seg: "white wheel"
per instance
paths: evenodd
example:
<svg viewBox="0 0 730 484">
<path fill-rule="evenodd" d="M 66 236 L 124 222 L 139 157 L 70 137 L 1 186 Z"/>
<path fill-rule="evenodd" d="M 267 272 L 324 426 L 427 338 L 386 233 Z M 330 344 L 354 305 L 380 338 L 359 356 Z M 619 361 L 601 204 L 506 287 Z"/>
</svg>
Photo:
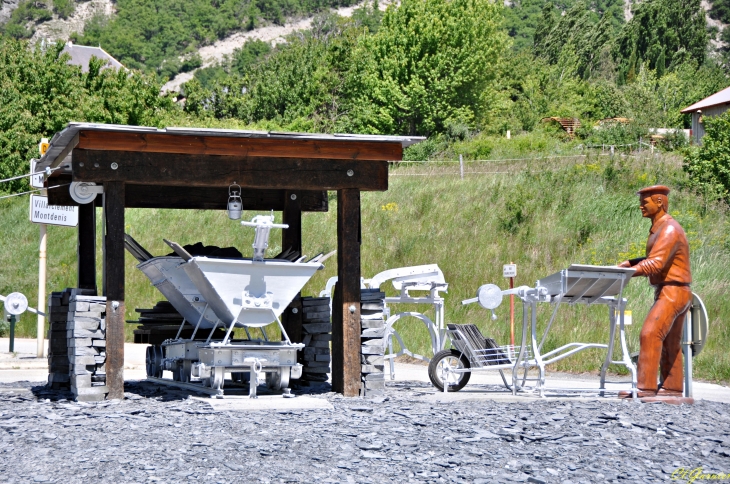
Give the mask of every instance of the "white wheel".
<svg viewBox="0 0 730 484">
<path fill-rule="evenodd" d="M 275 391 L 282 390 L 289 387 L 290 377 L 290 367 L 279 367 L 278 371 L 272 372 L 266 372 L 266 383 L 268 388 Z"/>
<path fill-rule="evenodd" d="M 222 367 L 214 367 L 212 370 L 211 379 L 210 377 L 211 383 L 211 387 L 216 390 L 219 390 L 223 388 L 225 369 Z"/>
</svg>

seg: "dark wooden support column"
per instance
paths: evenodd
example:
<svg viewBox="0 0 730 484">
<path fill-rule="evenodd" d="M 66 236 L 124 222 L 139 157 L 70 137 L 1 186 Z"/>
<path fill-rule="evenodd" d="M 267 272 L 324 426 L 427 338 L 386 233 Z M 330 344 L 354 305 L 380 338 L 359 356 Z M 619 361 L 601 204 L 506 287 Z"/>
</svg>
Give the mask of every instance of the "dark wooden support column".
<svg viewBox="0 0 730 484">
<path fill-rule="evenodd" d="M 302 252 L 302 194 L 297 191 L 285 191 L 285 195 L 283 215 L 283 223 L 289 225 L 289 229 L 282 229 L 282 250 L 285 251 L 289 248 L 300 253 Z M 282 316 L 282 323 L 288 335 L 292 342 L 297 343 L 302 342 L 302 316 L 301 293 L 299 293 L 290 304 Z M 300 352 L 300 359 L 303 358 L 303 352 Z"/>
<path fill-rule="evenodd" d="M 106 224 L 105 253 L 106 262 L 105 281 L 107 302 L 106 309 L 106 366 L 107 384 L 109 388 L 108 399 L 122 399 L 124 395 L 124 378 L 123 374 L 124 360 L 124 343 L 125 339 L 124 330 L 125 319 L 124 260 L 124 217 L 125 187 L 123 182 L 106 182 L 104 186 Z"/>
<path fill-rule="evenodd" d="M 360 240 L 360 191 L 356 189 L 343 189 L 338 191 L 337 218 L 338 250 L 338 281 L 335 291 L 335 300 L 333 304 L 332 381 L 334 390 L 350 397 L 359 396 L 361 367 L 360 357 L 361 345 L 360 308 L 360 273 L 361 269 Z"/>
<path fill-rule="evenodd" d="M 96 215 L 94 203 L 84 204 L 79 206 L 78 241 L 77 252 L 78 268 L 77 273 L 77 287 L 85 289 L 92 289 L 96 290 Z"/>
</svg>

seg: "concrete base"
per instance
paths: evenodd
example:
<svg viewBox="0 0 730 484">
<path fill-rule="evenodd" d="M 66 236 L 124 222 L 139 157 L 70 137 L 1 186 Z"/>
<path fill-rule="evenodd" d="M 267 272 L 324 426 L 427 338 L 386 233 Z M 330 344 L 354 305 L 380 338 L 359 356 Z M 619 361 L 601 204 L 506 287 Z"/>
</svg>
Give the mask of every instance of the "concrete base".
<svg viewBox="0 0 730 484">
<path fill-rule="evenodd" d="M 293 398 L 285 398 L 279 395 L 262 395 L 257 398 L 250 398 L 246 396 L 234 397 L 236 396 L 229 396 L 223 399 L 192 397 L 193 399 L 202 401 L 210 405 L 215 411 L 227 411 L 231 410 L 242 411 L 271 411 L 294 410 L 310 410 L 315 409 L 334 410 L 333 406 L 327 399 L 302 396 L 297 396 Z"/>
<path fill-rule="evenodd" d="M 642 398 L 639 400 L 644 403 L 663 403 L 673 405 L 684 405 L 682 404 L 690 405 L 694 404 L 694 399 L 689 397 L 667 396 L 656 396 L 652 397 L 648 397 Z"/>
<path fill-rule="evenodd" d="M 48 378 L 47 358 L 35 358 L 36 339 L 15 339 L 16 355 L 2 352 L 7 350 L 8 338 L 0 338 L 0 382 L 5 383 L 20 381 L 46 382 Z M 474 386 L 480 384 L 501 385 L 501 378 L 496 371 L 473 373 L 469 384 L 459 392 L 444 394 L 433 389 L 424 392 L 423 397 L 436 401 L 475 400 L 491 399 L 502 401 L 522 401 L 539 400 L 538 396 L 519 395 L 514 397 L 508 391 L 492 392 L 484 391 Z M 572 374 L 548 372 L 546 395 L 551 399 L 596 398 L 599 384 L 597 375 L 587 374 L 576 375 Z M 147 345 L 126 343 L 125 348 L 124 376 L 126 380 L 146 380 L 145 357 Z M 390 381 L 410 381 L 429 382 L 426 365 L 404 363 L 396 362 L 395 367 L 395 378 L 391 379 L 389 372 L 389 364 L 385 365 L 385 375 L 386 389 Z M 696 380 L 692 383 L 694 398 L 726 403 L 730 400 L 730 387 Z M 622 385 L 611 385 L 612 392 L 607 390 L 606 396 L 615 398 L 616 392 L 631 387 L 627 379 Z M 164 378 L 171 378 L 171 372 L 164 372 Z M 576 394 L 572 390 L 581 390 L 584 394 Z"/>
</svg>

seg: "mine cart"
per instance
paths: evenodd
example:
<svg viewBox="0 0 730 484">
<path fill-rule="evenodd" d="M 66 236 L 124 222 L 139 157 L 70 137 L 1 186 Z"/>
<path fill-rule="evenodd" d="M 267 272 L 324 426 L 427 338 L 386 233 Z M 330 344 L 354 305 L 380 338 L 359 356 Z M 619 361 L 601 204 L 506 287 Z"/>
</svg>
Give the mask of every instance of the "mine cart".
<svg viewBox="0 0 730 484">
<path fill-rule="evenodd" d="M 287 391 L 291 380 L 301 377 L 302 367 L 297 361 L 297 351 L 305 346 L 291 342 L 279 318 L 284 310 L 317 270 L 323 268 L 317 257 L 309 261 L 264 258 L 270 229 L 287 227 L 273 223 L 273 216 L 258 216 L 242 225 L 256 228 L 253 258 L 224 258 L 193 256 L 178 244 L 166 240 L 177 256 L 148 257 L 148 253 L 129 236 L 126 240 L 126 247 L 141 261 L 138 267 L 163 294 L 184 318 L 176 337 L 165 341 L 159 346 L 149 346 L 146 359 L 147 375 L 151 380 L 199 389 L 204 386 L 210 394 L 222 395 L 225 375 L 229 373 L 235 382 L 249 381 L 249 396 L 256 397 L 256 386 L 264 380 L 270 389 Z M 266 325 L 277 323 L 281 333 L 281 341 L 270 341 L 265 330 Z M 195 325 L 192 336 L 188 339 L 180 338 L 183 326 L 188 322 Z M 233 328 L 242 328 L 248 337 L 244 340 L 233 340 Z M 226 330 L 223 340 L 211 340 L 218 326 Z M 164 369 L 173 372 L 173 381 L 162 379 Z M 197 334 L 208 333 L 207 340 L 196 339 Z M 259 333 L 260 337 L 256 339 L 252 333 Z"/>
</svg>

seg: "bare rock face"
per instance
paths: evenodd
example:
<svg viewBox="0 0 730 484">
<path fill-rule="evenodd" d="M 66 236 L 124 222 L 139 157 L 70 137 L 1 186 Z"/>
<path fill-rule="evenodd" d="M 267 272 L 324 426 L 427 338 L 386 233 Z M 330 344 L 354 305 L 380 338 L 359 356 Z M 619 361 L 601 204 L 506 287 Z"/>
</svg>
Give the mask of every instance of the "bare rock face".
<svg viewBox="0 0 730 484">
<path fill-rule="evenodd" d="M 35 33 L 31 39 L 32 44 L 43 40 L 66 42 L 74 32 L 83 32 L 86 22 L 96 15 L 102 15 L 108 17 L 114 14 L 114 8 L 112 0 L 91 0 L 83 2 L 76 2 L 75 9 L 72 15 L 65 19 L 59 18 L 55 13 L 51 20 L 36 25 Z"/>
<path fill-rule="evenodd" d="M 0 24 L 5 24 L 9 20 L 12 13 L 19 4 L 19 0 L 0 0 Z"/>
</svg>

